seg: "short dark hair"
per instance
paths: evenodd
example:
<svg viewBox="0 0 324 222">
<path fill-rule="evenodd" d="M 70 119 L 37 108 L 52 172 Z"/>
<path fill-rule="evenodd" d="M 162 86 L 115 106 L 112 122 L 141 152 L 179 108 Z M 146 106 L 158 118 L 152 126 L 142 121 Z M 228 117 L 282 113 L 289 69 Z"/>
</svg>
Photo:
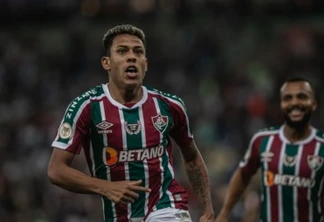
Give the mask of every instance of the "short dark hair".
<svg viewBox="0 0 324 222">
<path fill-rule="evenodd" d="M 285 83 L 294 82 L 306 82 L 310 84 L 312 87 L 312 83 L 310 82 L 311 81 L 303 77 L 299 76 L 292 76 L 288 77 L 285 81 Z"/>
<path fill-rule="evenodd" d="M 104 53 L 105 51 L 106 55 L 110 56 L 110 49 L 112 45 L 113 39 L 117 36 L 122 34 L 126 34 L 133 35 L 137 37 L 143 42 L 145 48 L 146 46 L 146 41 L 144 31 L 141 29 L 129 24 L 121 24 L 123 25 L 118 25 L 110 29 L 104 34 L 103 41 Z"/>
<path fill-rule="evenodd" d="M 292 76 L 288 77 L 282 85 L 282 87 L 285 83 L 300 82 L 306 82 L 310 85 L 314 98 L 316 98 L 316 95 L 315 90 L 311 81 L 308 79 L 304 77 L 300 76 Z"/>
</svg>

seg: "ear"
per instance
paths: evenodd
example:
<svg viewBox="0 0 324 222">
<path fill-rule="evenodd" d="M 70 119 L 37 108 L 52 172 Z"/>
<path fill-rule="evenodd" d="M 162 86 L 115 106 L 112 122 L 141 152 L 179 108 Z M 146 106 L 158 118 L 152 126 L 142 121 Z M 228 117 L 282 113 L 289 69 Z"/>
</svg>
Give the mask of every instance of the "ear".
<svg viewBox="0 0 324 222">
<path fill-rule="evenodd" d="M 146 57 L 146 63 L 145 72 L 147 72 L 148 68 L 148 59 Z"/>
<path fill-rule="evenodd" d="M 317 108 L 318 104 L 316 100 L 313 101 L 312 109 L 314 112 Z"/>
<path fill-rule="evenodd" d="M 111 57 L 105 56 L 101 58 L 101 62 L 102 66 L 105 70 L 110 71 L 111 67 L 110 66 L 110 58 Z"/>
</svg>

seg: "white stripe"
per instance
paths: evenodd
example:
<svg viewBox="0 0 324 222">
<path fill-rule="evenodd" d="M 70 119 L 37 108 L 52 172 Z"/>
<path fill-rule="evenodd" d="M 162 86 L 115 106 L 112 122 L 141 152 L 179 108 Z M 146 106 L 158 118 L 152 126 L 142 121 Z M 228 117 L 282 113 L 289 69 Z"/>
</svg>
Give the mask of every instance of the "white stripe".
<svg viewBox="0 0 324 222">
<path fill-rule="evenodd" d="M 101 121 L 105 121 L 106 120 L 105 115 L 105 110 L 104 106 L 103 101 L 100 101 L 99 106 L 100 107 Z M 115 204 L 112 200 L 111 203 L 112 210 L 114 221 L 116 221 L 117 214 L 116 213 Z M 108 147 L 108 141 L 107 136 L 108 135 L 104 134 L 102 136 L 103 141 L 103 145 L 106 147 Z M 111 175 L 110 168 L 108 165 L 106 168 L 107 180 L 110 181 L 111 181 Z M 102 158 L 103 156 L 103 163 L 107 162 L 106 161 L 105 157 L 106 157 L 105 153 L 103 153 Z M 104 148 L 103 151 L 103 152 L 107 152 L 106 151 Z"/>
<path fill-rule="evenodd" d="M 318 200 L 317 207 L 318 211 L 321 216 L 320 221 L 323 221 L 322 211 L 321 204 L 322 199 L 321 195 L 323 187 L 323 185 L 324 177 L 322 177 L 318 191 L 317 198 L 318 196 Z M 316 150 L 314 155 L 319 155 L 321 144 L 322 143 L 317 143 L 316 146 Z M 314 175 L 314 179 L 316 174 L 316 173 L 313 171 Z"/>
<path fill-rule="evenodd" d="M 162 159 L 163 158 L 159 157 L 160 166 L 161 174 L 161 183 L 164 179 L 164 172 L 165 172 L 163 168 L 161 162 L 162 164 Z M 161 199 L 163 194 L 162 189 L 162 182 L 160 187 L 159 194 L 159 199 Z M 157 210 L 156 205 L 153 207 L 153 211 L 156 211 Z"/>
<path fill-rule="evenodd" d="M 309 221 L 313 221 L 313 204 L 311 200 L 311 188 L 308 188 L 308 192 L 309 208 Z M 317 141 L 316 146 L 314 152 L 313 156 L 314 155 L 318 155 L 319 150 L 320 146 L 320 143 L 318 142 Z M 315 179 L 316 173 L 315 171 L 311 169 L 312 170 L 311 179 Z M 320 207 L 320 202 L 317 204 L 319 204 Z M 320 201 L 320 197 L 319 200 Z M 319 209 L 320 211 L 320 208 Z"/>
<path fill-rule="evenodd" d="M 125 119 L 123 113 L 122 108 L 118 108 L 120 117 L 120 121 L 121 125 L 122 136 L 123 150 L 126 151 L 127 149 L 127 137 L 125 127 Z M 126 160 L 124 163 L 125 173 L 125 180 L 129 181 L 130 180 L 129 169 L 129 164 Z M 131 215 L 131 204 L 128 204 L 128 213 L 127 218 L 129 219 Z"/>
<path fill-rule="evenodd" d="M 271 221 L 271 214 L 270 216 L 271 211 L 271 207 L 270 203 L 271 205 L 270 189 L 269 187 L 266 187 L 267 204 L 267 221 Z M 268 151 L 269 152 L 274 139 L 274 136 L 270 136 L 265 151 Z M 264 161 L 264 169 L 265 171 L 269 169 L 268 162 L 266 161 Z M 263 177 L 265 176 L 263 175 L 262 175 Z"/>
<path fill-rule="evenodd" d="M 166 193 L 169 195 L 171 207 L 175 208 L 173 207 L 175 207 L 175 200 L 172 194 L 169 190 L 166 190 Z M 172 167 L 170 163 L 170 161 L 168 161 L 168 167 L 172 175 L 173 180 L 174 178 L 174 172 Z M 168 157 L 169 160 L 170 158 L 168 152 L 166 152 L 166 153 Z"/>
<path fill-rule="evenodd" d="M 162 159 L 160 156 L 159 160 L 160 164 L 161 176 L 161 180 L 160 184 L 161 184 L 159 192 L 159 199 L 161 199 L 163 194 L 162 189 L 162 183 L 164 179 L 164 174 L 165 172 L 162 165 Z M 155 107 L 157 114 L 160 114 L 161 113 L 160 108 L 158 104 L 158 102 L 156 98 L 153 98 L 153 101 L 155 105 Z M 160 143 L 162 143 L 163 138 L 160 132 Z M 153 211 L 157 210 L 156 206 L 154 206 L 153 209 Z"/>
<path fill-rule="evenodd" d="M 298 219 L 298 188 L 297 186 L 293 186 L 293 204 L 294 216 L 296 222 Z M 295 176 L 299 176 L 300 170 L 301 160 L 303 148 L 303 145 L 299 145 L 297 155 L 295 156 L 296 160 L 295 171 Z"/>
<path fill-rule="evenodd" d="M 278 188 L 278 200 L 279 204 L 278 209 L 279 213 L 278 218 L 279 216 L 279 222 L 283 222 L 283 208 L 282 191 L 282 186 L 277 186 Z M 283 166 L 283 165 L 285 154 L 286 143 L 283 141 L 282 140 L 282 145 L 280 154 L 279 158 L 278 167 L 278 174 L 282 175 L 283 173 L 283 169 L 279 166 Z"/>
<path fill-rule="evenodd" d="M 145 126 L 144 115 L 143 110 L 141 105 L 139 108 L 139 114 L 141 126 L 142 145 L 143 148 L 146 148 L 146 135 Z M 146 158 L 145 160 L 143 160 L 144 173 L 145 177 L 145 186 L 149 186 L 149 170 L 147 160 Z M 146 215 L 148 211 L 148 210 L 149 192 L 145 192 L 145 198 L 144 211 L 144 215 Z"/>
<path fill-rule="evenodd" d="M 99 103 L 101 116 L 101 120 L 102 122 L 106 121 L 105 114 L 105 110 L 104 106 L 103 101 L 100 101 Z M 102 134 L 103 136 L 103 142 L 105 147 L 109 146 L 108 145 L 107 135 L 106 134 Z"/>
</svg>

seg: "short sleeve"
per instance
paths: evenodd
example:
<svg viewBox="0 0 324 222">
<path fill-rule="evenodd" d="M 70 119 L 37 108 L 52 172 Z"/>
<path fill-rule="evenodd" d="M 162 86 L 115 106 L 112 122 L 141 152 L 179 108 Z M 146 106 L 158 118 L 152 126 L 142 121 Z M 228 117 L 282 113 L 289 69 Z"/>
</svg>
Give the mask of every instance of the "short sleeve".
<svg viewBox="0 0 324 222">
<path fill-rule="evenodd" d="M 250 140 L 249 146 L 245 153 L 244 158 L 240 161 L 239 166 L 242 170 L 243 174 L 249 175 L 253 175 L 258 169 L 260 165 L 259 153 L 260 147 L 261 142 L 263 138 L 264 137 L 257 134 Z"/>
<path fill-rule="evenodd" d="M 58 148 L 69 151 L 76 154 L 79 154 L 86 139 L 88 132 L 89 134 L 90 118 L 90 99 L 82 97 L 77 97 L 70 103 L 66 110 L 59 127 L 55 138 L 52 143 L 52 147 Z"/>
</svg>

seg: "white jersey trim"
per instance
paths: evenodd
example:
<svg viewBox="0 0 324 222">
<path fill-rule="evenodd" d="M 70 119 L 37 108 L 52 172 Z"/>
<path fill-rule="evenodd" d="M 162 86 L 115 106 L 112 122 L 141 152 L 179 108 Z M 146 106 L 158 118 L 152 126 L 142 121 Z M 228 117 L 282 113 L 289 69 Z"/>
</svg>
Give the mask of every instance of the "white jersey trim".
<svg viewBox="0 0 324 222">
<path fill-rule="evenodd" d="M 306 139 L 292 143 L 292 142 L 288 140 L 284 134 L 284 129 L 285 125 L 282 125 L 280 128 L 280 132 L 279 134 L 280 138 L 284 143 L 298 145 L 303 145 L 308 143 L 313 139 L 315 138 L 316 134 L 316 130 L 315 128 L 311 126 L 311 132 L 310 134 Z"/>
<path fill-rule="evenodd" d="M 143 95 L 140 101 L 139 101 L 131 107 L 128 107 L 124 105 L 113 99 L 109 91 L 109 83 L 105 84 L 102 84 L 102 89 L 103 87 L 104 92 L 108 99 L 114 106 L 125 109 L 131 109 L 136 108 L 140 106 L 146 101 L 148 97 L 148 93 L 146 87 L 142 86 Z"/>
</svg>

